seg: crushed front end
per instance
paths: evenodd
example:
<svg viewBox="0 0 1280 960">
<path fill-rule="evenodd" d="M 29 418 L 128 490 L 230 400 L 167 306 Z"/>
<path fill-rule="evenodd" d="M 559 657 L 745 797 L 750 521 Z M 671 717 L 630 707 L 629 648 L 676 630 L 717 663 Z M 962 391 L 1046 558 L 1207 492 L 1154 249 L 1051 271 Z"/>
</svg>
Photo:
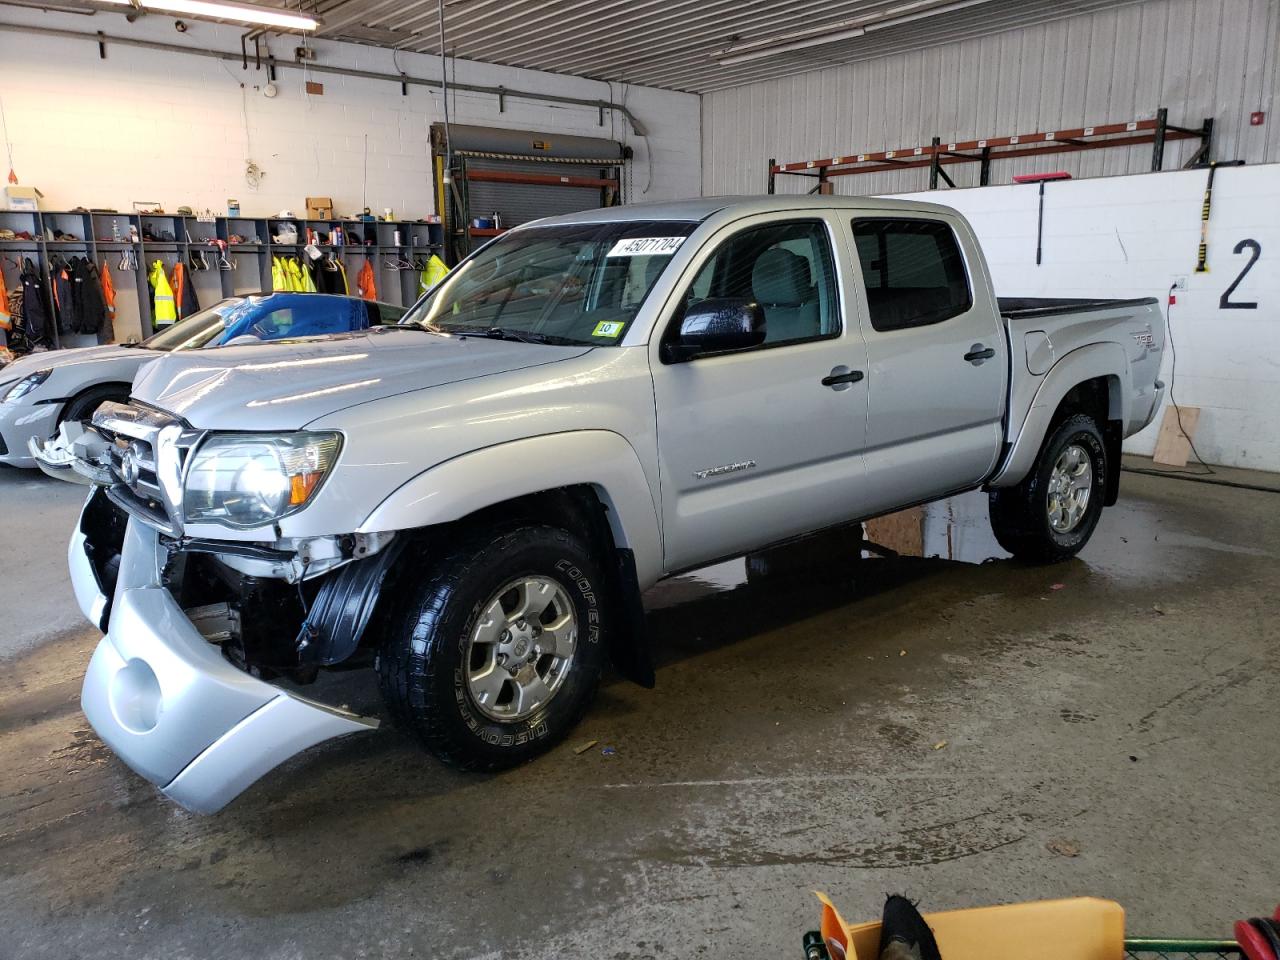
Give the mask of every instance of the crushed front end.
<svg viewBox="0 0 1280 960">
<path fill-rule="evenodd" d="M 376 728 L 378 721 L 301 695 L 293 688 L 313 681 L 323 666 L 358 662 L 369 654 L 359 644 L 373 618 L 376 602 L 402 544 L 393 534 L 284 538 L 268 532 L 268 540 L 220 539 L 190 536 L 184 526 L 184 490 L 193 469 L 192 459 L 211 439 L 171 415 L 136 403 L 103 405 L 93 419 L 98 438 L 74 467 L 94 483 L 69 547 L 72 581 L 80 608 L 105 634 L 90 662 L 82 690 L 82 708 L 97 734 L 130 766 L 183 806 L 198 812 L 215 812 L 277 764 L 323 740 Z"/>
</svg>

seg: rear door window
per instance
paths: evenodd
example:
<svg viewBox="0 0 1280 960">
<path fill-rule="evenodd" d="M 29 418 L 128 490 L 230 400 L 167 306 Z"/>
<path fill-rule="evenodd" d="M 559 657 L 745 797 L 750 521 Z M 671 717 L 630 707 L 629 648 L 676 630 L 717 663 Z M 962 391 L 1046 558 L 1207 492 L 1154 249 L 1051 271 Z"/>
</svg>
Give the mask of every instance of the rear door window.
<svg viewBox="0 0 1280 960">
<path fill-rule="evenodd" d="M 952 227 L 944 222 L 921 219 L 868 218 L 853 220 L 853 231 L 866 293 L 872 328 L 881 332 L 939 323 L 968 311 L 972 305 L 972 296 L 962 255 Z"/>
</svg>

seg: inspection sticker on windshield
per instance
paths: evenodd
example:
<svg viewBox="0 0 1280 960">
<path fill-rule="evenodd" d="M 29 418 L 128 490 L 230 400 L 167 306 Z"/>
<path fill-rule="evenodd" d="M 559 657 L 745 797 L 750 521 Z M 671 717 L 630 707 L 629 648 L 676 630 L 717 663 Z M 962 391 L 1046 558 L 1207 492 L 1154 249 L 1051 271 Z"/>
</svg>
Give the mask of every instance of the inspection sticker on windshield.
<svg viewBox="0 0 1280 960">
<path fill-rule="evenodd" d="M 593 337 L 617 338 L 622 332 L 625 325 L 623 321 L 601 321 L 595 327 L 592 333 Z"/>
<path fill-rule="evenodd" d="M 606 256 L 611 257 L 625 257 L 659 255 L 657 256 L 668 256 L 674 253 L 684 241 L 685 237 L 655 237 L 651 238 L 634 238 L 618 240 Z"/>
</svg>

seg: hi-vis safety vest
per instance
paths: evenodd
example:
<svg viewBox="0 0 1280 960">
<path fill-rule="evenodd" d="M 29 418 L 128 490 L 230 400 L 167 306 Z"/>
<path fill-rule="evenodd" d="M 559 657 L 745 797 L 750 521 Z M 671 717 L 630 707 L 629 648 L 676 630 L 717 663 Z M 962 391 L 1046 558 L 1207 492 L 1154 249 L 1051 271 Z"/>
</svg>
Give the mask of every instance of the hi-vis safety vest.
<svg viewBox="0 0 1280 960">
<path fill-rule="evenodd" d="M 439 256 L 432 254 L 427 261 L 426 265 L 420 275 L 420 293 L 425 293 L 448 274 L 448 268 Z"/>
<path fill-rule="evenodd" d="M 272 291 L 284 291 L 289 289 L 288 285 L 287 276 L 283 260 L 279 257 L 273 257 L 272 262 Z"/>
<path fill-rule="evenodd" d="M 157 259 L 153 264 L 150 272 L 149 281 L 154 293 L 154 306 L 153 321 L 157 326 L 171 324 L 177 319 L 177 315 L 173 292 L 166 274 L 163 261 Z"/>
</svg>

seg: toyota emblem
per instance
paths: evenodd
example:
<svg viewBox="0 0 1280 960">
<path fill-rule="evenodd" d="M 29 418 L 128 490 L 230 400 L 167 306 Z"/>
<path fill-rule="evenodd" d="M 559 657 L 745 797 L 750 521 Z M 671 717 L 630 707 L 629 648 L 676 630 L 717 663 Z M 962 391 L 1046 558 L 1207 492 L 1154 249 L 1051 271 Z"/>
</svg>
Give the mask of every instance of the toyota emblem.
<svg viewBox="0 0 1280 960">
<path fill-rule="evenodd" d="M 140 475 L 140 468 L 136 454 L 131 448 L 124 453 L 122 458 L 120 470 L 123 481 L 132 488 L 137 482 Z"/>
</svg>

